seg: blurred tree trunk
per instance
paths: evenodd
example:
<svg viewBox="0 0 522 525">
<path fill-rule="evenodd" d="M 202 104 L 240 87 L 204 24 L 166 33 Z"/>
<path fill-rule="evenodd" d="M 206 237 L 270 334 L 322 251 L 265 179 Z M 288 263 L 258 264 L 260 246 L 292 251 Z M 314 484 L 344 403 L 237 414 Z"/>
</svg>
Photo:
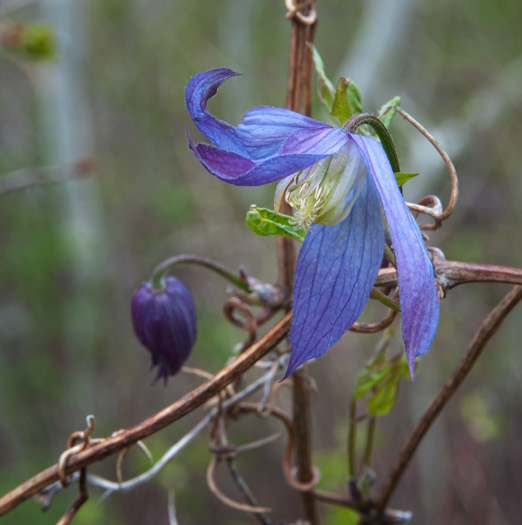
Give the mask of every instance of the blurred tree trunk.
<svg viewBox="0 0 522 525">
<path fill-rule="evenodd" d="M 100 312 L 96 312 L 94 300 L 96 285 L 100 283 L 103 272 L 103 257 L 105 241 L 102 228 L 103 220 L 98 185 L 94 176 L 79 180 L 75 177 L 57 190 L 58 194 L 52 194 L 63 231 L 68 255 L 66 282 L 59 284 L 64 286 L 63 323 L 64 346 L 68 361 L 67 366 L 72 367 L 68 376 L 70 381 L 77 381 L 83 376 L 88 381 L 87 369 L 92 355 L 93 344 L 98 334 Z M 56 62 L 38 71 L 37 84 L 38 107 L 45 162 L 51 164 L 69 164 L 91 156 L 93 151 L 90 118 L 82 77 L 82 67 L 85 59 L 87 14 L 85 2 L 66 0 L 43 0 L 40 7 L 42 16 L 56 31 L 59 53 Z"/>
</svg>

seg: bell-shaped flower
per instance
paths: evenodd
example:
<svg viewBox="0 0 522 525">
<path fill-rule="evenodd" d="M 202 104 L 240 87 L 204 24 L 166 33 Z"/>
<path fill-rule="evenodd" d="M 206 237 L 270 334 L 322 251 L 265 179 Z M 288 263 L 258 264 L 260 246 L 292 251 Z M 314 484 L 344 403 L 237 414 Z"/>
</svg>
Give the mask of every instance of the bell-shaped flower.
<svg viewBox="0 0 522 525">
<path fill-rule="evenodd" d="M 290 336 L 292 350 L 287 374 L 309 359 L 321 356 L 343 335 L 360 316 L 366 304 L 381 265 L 385 243 L 383 213 L 391 237 L 396 258 L 402 317 L 402 331 L 408 362 L 413 376 L 415 357 L 427 352 L 437 328 L 439 307 L 433 268 L 418 225 L 406 205 L 385 152 L 379 142 L 371 137 L 347 132 L 286 109 L 264 106 L 250 109 L 236 128 L 210 114 L 206 107 L 209 100 L 225 80 L 238 74 L 228 69 L 216 69 L 195 75 L 188 83 L 185 97 L 188 111 L 196 126 L 213 144 L 193 144 L 189 136 L 189 146 L 206 169 L 221 180 L 236 185 L 260 185 L 281 180 L 276 191 L 276 209 L 283 196 L 294 209 L 296 220 L 308 228 L 297 262 L 294 286 L 293 321 Z"/>
<path fill-rule="evenodd" d="M 168 375 L 176 374 L 189 356 L 196 337 L 196 318 L 195 307 L 189 289 L 180 281 L 172 277 L 163 278 L 162 289 L 155 289 L 150 281 L 144 283 L 138 288 L 133 296 L 131 304 L 131 318 L 136 335 L 142 344 L 151 352 L 152 366 L 158 366 L 156 380 L 163 378 L 166 382 Z"/>
</svg>

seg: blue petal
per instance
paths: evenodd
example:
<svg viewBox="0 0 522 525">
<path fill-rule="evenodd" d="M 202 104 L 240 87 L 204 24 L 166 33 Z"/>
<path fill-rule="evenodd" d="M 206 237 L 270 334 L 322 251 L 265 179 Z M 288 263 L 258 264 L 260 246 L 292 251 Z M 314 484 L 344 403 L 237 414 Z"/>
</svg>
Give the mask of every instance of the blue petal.
<svg viewBox="0 0 522 525">
<path fill-rule="evenodd" d="M 321 356 L 332 346 L 361 315 L 380 267 L 383 254 L 384 240 L 384 229 L 378 196 L 372 178 L 367 178 L 351 212 L 345 220 L 335 226 L 315 226 L 307 235 L 298 257 L 294 290 L 294 305 L 293 322 L 290 334 L 292 350 L 286 376 L 308 359 Z"/>
<path fill-rule="evenodd" d="M 254 108 L 245 114 L 240 124 L 235 128 L 225 122 L 214 117 L 206 108 L 208 100 L 215 95 L 220 85 L 226 80 L 239 74 L 228 69 L 222 68 L 197 74 L 188 83 L 185 94 L 186 105 L 189 113 L 196 126 L 214 145 L 223 150 L 260 163 L 280 155 L 317 155 L 309 158 L 305 165 L 301 162 L 298 169 L 302 169 L 321 159 L 334 154 L 350 140 L 346 132 L 287 109 L 266 106 Z"/>
<path fill-rule="evenodd" d="M 242 155 L 248 156 L 234 128 L 227 123 L 214 117 L 206 108 L 208 100 L 215 95 L 220 85 L 227 79 L 240 74 L 225 68 L 221 68 L 197 74 L 190 79 L 185 92 L 185 100 L 187 109 L 192 119 L 199 130 L 213 143 L 220 148 Z"/>
<path fill-rule="evenodd" d="M 329 154 L 321 154 L 309 155 L 305 154 L 281 155 L 269 158 L 257 164 L 243 156 L 204 144 L 194 145 L 188 135 L 190 149 L 194 152 L 197 158 L 209 172 L 226 182 L 231 184 L 245 186 L 254 186 L 261 185 L 276 181 L 302 170 L 322 159 L 331 155 Z"/>
<path fill-rule="evenodd" d="M 365 158 L 369 171 L 369 175 L 373 177 L 379 194 L 392 239 L 397 262 L 402 318 L 402 333 L 406 349 L 406 354 L 412 377 L 413 377 L 416 356 L 426 353 L 436 332 L 439 315 L 439 306 L 432 262 L 428 254 L 418 225 L 407 207 L 398 187 L 394 174 L 382 146 L 373 138 L 360 135 L 352 135 L 352 138 Z"/>
<path fill-rule="evenodd" d="M 244 116 L 241 122 L 236 128 L 237 134 L 245 148 L 253 159 L 262 160 L 278 154 L 293 154 L 300 153 L 311 154 L 318 153 L 331 155 L 337 152 L 349 139 L 348 134 L 339 128 L 335 128 L 290 110 L 268 106 L 252 108 Z M 313 142 L 307 142 L 310 138 Z"/>
</svg>

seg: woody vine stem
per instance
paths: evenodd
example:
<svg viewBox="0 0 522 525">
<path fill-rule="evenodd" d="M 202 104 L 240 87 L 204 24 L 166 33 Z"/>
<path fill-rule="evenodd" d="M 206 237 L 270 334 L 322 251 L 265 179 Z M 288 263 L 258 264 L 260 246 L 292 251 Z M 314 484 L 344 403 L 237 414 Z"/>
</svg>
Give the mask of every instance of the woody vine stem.
<svg viewBox="0 0 522 525">
<path fill-rule="evenodd" d="M 233 462 L 240 448 L 231 446 L 226 439 L 225 427 L 228 409 L 235 408 L 235 415 L 255 414 L 259 417 L 273 416 L 283 423 L 287 437 L 287 445 L 283 460 L 283 470 L 288 483 L 301 493 L 304 517 L 310 525 L 320 525 L 319 502 L 349 507 L 360 513 L 360 523 L 382 524 L 407 520 L 406 514 L 388 508 L 388 503 L 420 443 L 435 420 L 467 376 L 488 342 L 507 316 L 522 298 L 522 269 L 448 261 L 440 250 L 432 248 L 430 252 L 441 296 L 457 285 L 475 282 L 501 282 L 516 285 L 482 322 L 461 361 L 419 421 L 395 461 L 377 497 L 361 495 L 353 479 L 350 495 L 329 493 L 316 488 L 320 476 L 313 464 L 310 416 L 310 383 L 305 369 L 301 368 L 291 378 L 293 412 L 291 418 L 272 402 L 277 392 L 276 375 L 285 360 L 285 354 L 275 352 L 277 346 L 287 338 L 292 320 L 291 306 L 283 299 L 255 319 L 240 294 L 226 302 L 225 312 L 231 322 L 248 330 L 249 338 L 241 347 L 241 354 L 214 376 L 198 371 L 206 379 L 204 383 L 174 403 L 135 426 L 102 439 L 93 437 L 93 418 L 85 430 L 73 433 L 59 462 L 27 480 L 0 499 L 0 517 L 32 496 L 49 497 L 71 482 L 78 482 L 80 495 L 59 523 L 68 524 L 87 498 L 87 485 L 96 485 L 110 491 L 127 490 L 151 479 L 181 448 L 204 428 L 211 425 L 211 450 L 214 454 L 207 473 L 209 487 L 225 503 L 233 508 L 250 513 L 261 523 L 270 523 L 267 507 L 260 506 Z M 119 463 L 128 448 L 185 416 L 211 399 L 215 404 L 196 427 L 171 448 L 150 472 L 124 482 L 118 473 L 118 483 L 86 473 L 87 467 L 114 454 L 120 454 Z M 291 21 L 291 31 L 286 108 L 307 114 L 311 114 L 311 88 L 312 54 L 308 45 L 314 41 L 317 19 L 314 2 L 309 0 L 287 0 L 288 16 Z M 409 206 L 415 216 L 422 213 L 432 218 L 435 224 L 425 225 L 425 229 L 436 229 L 451 214 L 458 194 L 456 172 L 449 159 L 432 136 L 401 108 L 396 108 L 399 114 L 418 129 L 438 150 L 447 166 L 452 183 L 450 202 L 444 211 L 437 197 L 429 196 Z M 245 293 L 251 292 L 250 286 L 213 261 L 191 256 L 178 256 L 166 261 L 155 270 L 156 284 L 161 287 L 162 279 L 173 266 L 180 263 L 197 264 L 224 276 Z M 277 241 L 278 288 L 289 293 L 293 283 L 296 254 L 293 240 L 280 236 Z M 213 473 L 221 461 L 227 462 L 232 477 L 248 503 L 240 503 L 223 494 L 215 482 Z M 396 312 L 390 310 L 381 321 L 369 324 L 356 323 L 351 330 L 369 333 L 382 330 L 394 321 Z M 397 271 L 392 265 L 380 271 L 374 286 L 390 290 L 397 286 Z M 283 308 L 287 310 L 285 317 L 257 339 L 257 327 Z M 246 387 L 241 386 L 241 376 L 255 366 L 263 368 L 263 375 Z M 258 403 L 245 403 L 243 398 L 263 389 L 263 400 Z M 364 455 L 364 464 L 369 465 L 372 448 L 369 440 Z M 253 448 L 269 441 L 270 437 L 247 446 Z M 369 434 L 373 434 L 375 419 L 369 419 Z M 285 203 L 280 211 L 288 215 L 292 211 Z M 259 362 L 271 352 L 275 355 L 271 361 Z M 350 473 L 353 477 L 355 470 L 351 456 Z M 237 309 L 245 320 L 234 317 Z"/>
</svg>

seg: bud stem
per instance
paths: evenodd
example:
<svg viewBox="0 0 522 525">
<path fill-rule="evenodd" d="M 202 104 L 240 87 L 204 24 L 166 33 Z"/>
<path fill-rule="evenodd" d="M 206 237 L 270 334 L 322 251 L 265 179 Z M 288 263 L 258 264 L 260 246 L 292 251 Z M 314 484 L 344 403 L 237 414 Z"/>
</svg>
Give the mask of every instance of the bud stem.
<svg viewBox="0 0 522 525">
<path fill-rule="evenodd" d="M 252 291 L 249 285 L 229 271 L 224 267 L 218 263 L 209 259 L 193 255 L 182 255 L 169 258 L 158 265 L 154 270 L 151 278 L 154 289 L 158 291 L 164 289 L 163 278 L 171 271 L 174 266 L 181 264 L 191 264 L 198 265 L 213 271 L 239 288 L 248 293 Z"/>
</svg>

